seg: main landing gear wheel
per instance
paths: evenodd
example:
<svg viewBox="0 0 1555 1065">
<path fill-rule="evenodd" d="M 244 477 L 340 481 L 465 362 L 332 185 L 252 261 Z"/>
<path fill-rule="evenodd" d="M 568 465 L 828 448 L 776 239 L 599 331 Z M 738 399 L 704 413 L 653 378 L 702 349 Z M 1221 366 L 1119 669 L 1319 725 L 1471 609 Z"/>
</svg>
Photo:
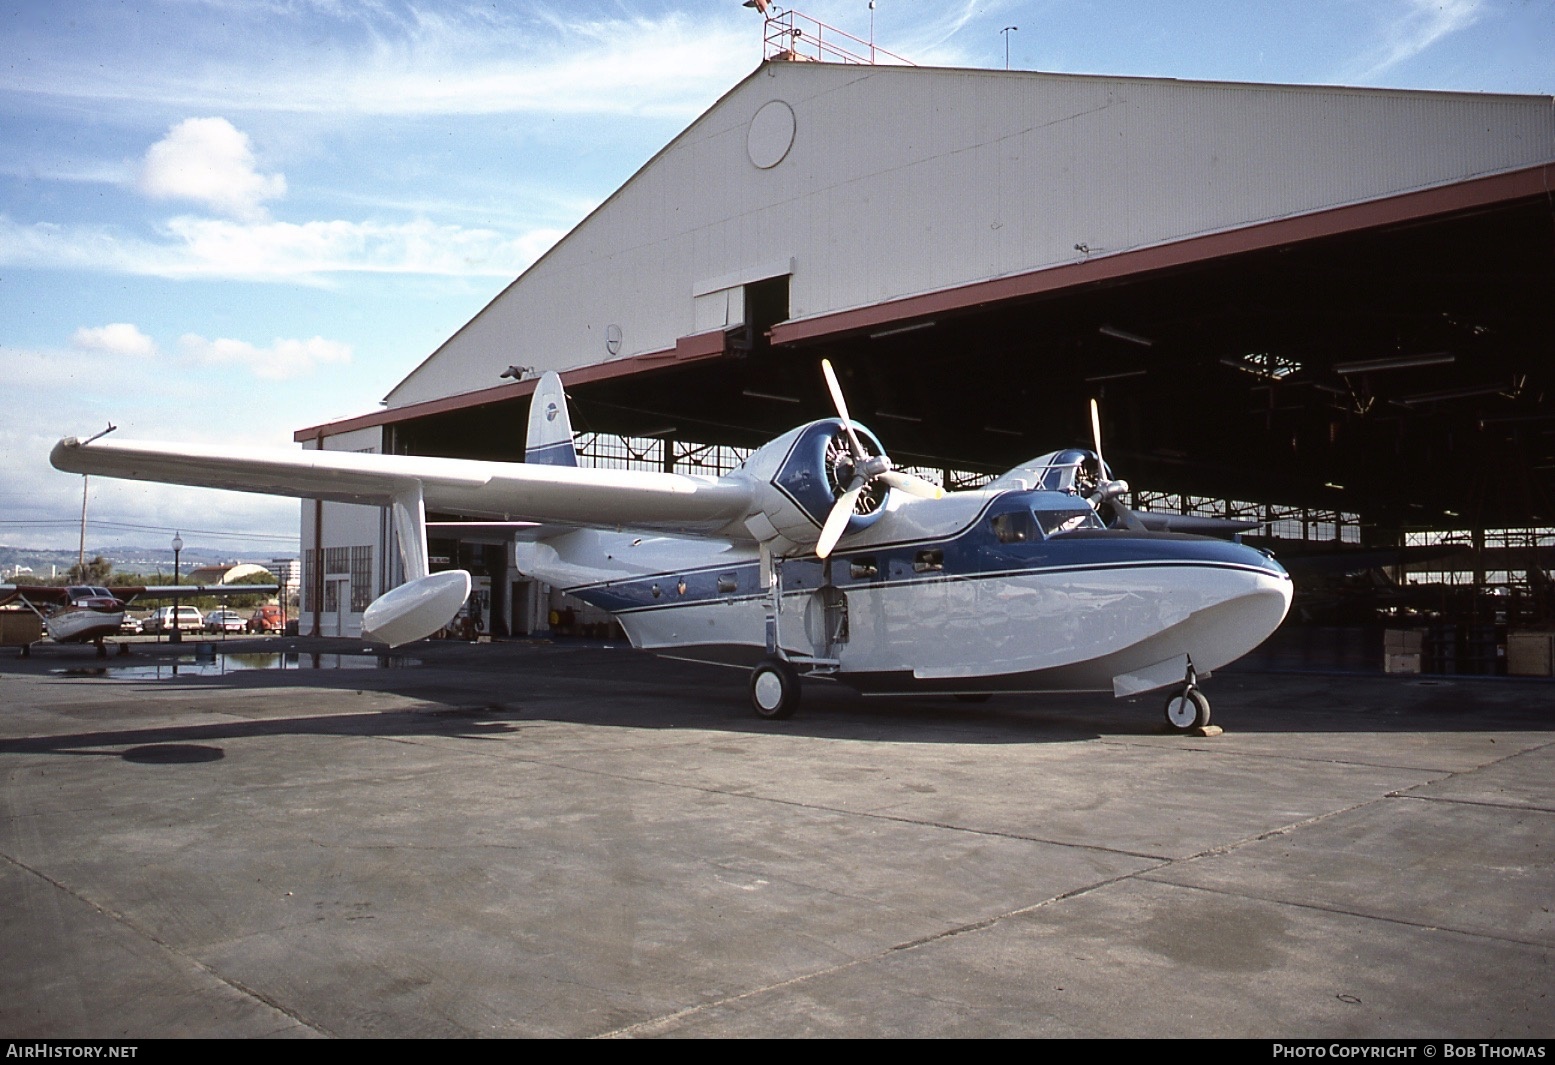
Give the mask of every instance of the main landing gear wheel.
<svg viewBox="0 0 1555 1065">
<path fill-rule="evenodd" d="M 753 707 L 758 716 L 772 721 L 791 717 L 797 709 L 800 701 L 800 681 L 797 673 L 787 661 L 775 657 L 764 659 L 753 671 L 750 682 L 750 694 Z"/>
<path fill-rule="evenodd" d="M 1165 705 L 1165 718 L 1169 727 L 1176 731 L 1184 733 L 1203 728 L 1210 723 L 1211 717 L 1209 701 L 1200 690 L 1194 687 L 1187 687 L 1176 692 L 1169 697 Z"/>
</svg>

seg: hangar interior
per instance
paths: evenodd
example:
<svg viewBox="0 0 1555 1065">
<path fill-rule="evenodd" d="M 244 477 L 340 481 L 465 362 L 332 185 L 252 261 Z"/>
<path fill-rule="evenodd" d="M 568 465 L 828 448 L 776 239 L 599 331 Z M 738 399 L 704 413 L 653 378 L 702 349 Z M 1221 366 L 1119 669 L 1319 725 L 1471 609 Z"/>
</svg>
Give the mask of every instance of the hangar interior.
<svg viewBox="0 0 1555 1065">
<path fill-rule="evenodd" d="M 959 488 L 1051 449 L 1090 445 L 1089 399 L 1100 399 L 1107 458 L 1143 509 L 1257 518 L 1268 523 L 1250 542 L 1271 547 L 1298 578 L 1293 624 L 1433 625 L 1438 648 L 1424 668 L 1491 673 L 1501 667 L 1507 630 L 1550 628 L 1555 612 L 1548 574 L 1555 565 L 1555 123 L 1549 98 L 1183 83 L 1154 80 L 768 62 L 717 103 L 390 394 L 384 411 L 296 433 L 309 445 L 521 461 L 529 395 L 541 370 L 563 371 L 584 462 L 716 474 L 791 426 L 830 413 L 819 359 L 837 366 L 854 415 L 878 433 L 895 461 Z M 378 585 L 393 584 L 392 543 L 381 513 L 305 505 L 306 612 L 338 611 L 338 632 L 353 624 L 339 596 L 328 597 L 315 549 L 373 544 Z M 436 541 L 432 554 L 488 576 L 487 622 L 498 634 L 567 626 L 572 609 L 511 581 L 502 544 Z"/>
</svg>

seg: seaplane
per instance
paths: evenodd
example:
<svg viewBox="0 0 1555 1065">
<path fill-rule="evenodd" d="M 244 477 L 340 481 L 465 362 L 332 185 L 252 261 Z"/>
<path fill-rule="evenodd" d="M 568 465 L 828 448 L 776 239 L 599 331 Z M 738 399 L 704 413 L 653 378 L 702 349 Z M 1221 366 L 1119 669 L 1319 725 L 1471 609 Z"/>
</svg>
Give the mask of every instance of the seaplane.
<svg viewBox="0 0 1555 1065">
<path fill-rule="evenodd" d="M 128 604 L 137 598 L 160 599 L 270 593 L 279 590 L 279 585 L 235 585 L 99 586 L 93 585 L 57 586 L 0 584 L 0 606 L 16 600 L 39 616 L 49 637 L 58 643 L 95 644 L 99 658 L 106 654 L 105 639 L 121 632 Z"/>
<path fill-rule="evenodd" d="M 851 418 L 833 367 L 820 364 L 836 414 L 789 430 L 721 477 L 579 467 L 562 380 L 553 372 L 541 377 L 531 401 L 524 463 L 306 450 L 265 452 L 146 442 L 62 439 L 50 455 L 61 471 L 388 507 L 407 580 L 374 600 L 363 614 L 363 636 L 395 647 L 428 636 L 452 621 L 471 590 L 469 572 L 428 568 L 428 511 L 461 516 L 458 523 L 430 523 L 445 536 L 473 526 L 511 539 L 515 568 L 615 615 L 634 646 L 663 655 L 749 669 L 751 706 L 764 719 L 789 718 L 800 704 L 802 677 L 828 678 L 869 694 L 935 693 L 977 702 L 999 692 L 1107 692 L 1119 698 L 1168 689 L 1164 720 L 1175 731 L 1203 730 L 1211 720 L 1201 681 L 1262 643 L 1282 622 L 1293 598 L 1290 577 L 1272 555 L 1235 541 L 1238 524 L 1136 513 L 1122 502 L 1129 489 L 1102 458 L 1099 412 L 1091 403 L 1094 450 L 1059 450 L 1021 464 L 979 489 L 949 492 L 894 466 L 876 435 Z"/>
</svg>

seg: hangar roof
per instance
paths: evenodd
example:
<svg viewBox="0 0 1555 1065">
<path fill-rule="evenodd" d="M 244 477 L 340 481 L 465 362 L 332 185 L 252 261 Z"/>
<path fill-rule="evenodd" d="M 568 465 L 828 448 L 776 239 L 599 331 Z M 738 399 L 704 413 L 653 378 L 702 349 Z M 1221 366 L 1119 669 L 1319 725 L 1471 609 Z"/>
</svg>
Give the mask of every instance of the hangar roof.
<svg viewBox="0 0 1555 1065">
<path fill-rule="evenodd" d="M 1376 511 L 1401 524 L 1441 522 L 1449 509 L 1550 514 L 1545 463 L 1555 470 L 1555 424 L 1543 393 L 1551 381 L 1555 117 L 1550 98 L 1211 83 L 994 71 L 766 63 L 729 92 L 390 393 L 388 410 L 297 435 L 398 422 L 426 449 L 506 454 L 531 381 L 492 387 L 509 364 L 563 370 L 576 398 L 594 403 L 595 428 L 629 432 L 672 423 L 688 439 L 745 444 L 824 410 L 814 360 L 826 353 L 852 374 L 861 418 L 873 408 L 893 450 L 934 464 L 997 465 L 1085 437 L 1084 395 L 1109 388 L 1110 451 L 1128 477 L 1158 487 Z M 805 406 L 764 403 L 753 392 L 803 398 Z M 1498 466 L 1493 485 L 1473 470 Z"/>
</svg>

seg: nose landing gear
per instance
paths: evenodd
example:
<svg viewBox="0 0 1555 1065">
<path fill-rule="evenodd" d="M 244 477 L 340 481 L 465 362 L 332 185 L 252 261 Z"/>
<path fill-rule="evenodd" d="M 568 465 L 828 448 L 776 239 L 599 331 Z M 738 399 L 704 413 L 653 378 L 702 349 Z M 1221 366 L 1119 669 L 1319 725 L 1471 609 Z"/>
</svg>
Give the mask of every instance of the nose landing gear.
<svg viewBox="0 0 1555 1065">
<path fill-rule="evenodd" d="M 1168 698 L 1165 705 L 1165 717 L 1167 725 L 1176 732 L 1185 733 L 1205 728 L 1210 724 L 1211 713 L 1209 700 L 1197 686 L 1197 675 L 1190 661 L 1183 685 Z"/>
</svg>

